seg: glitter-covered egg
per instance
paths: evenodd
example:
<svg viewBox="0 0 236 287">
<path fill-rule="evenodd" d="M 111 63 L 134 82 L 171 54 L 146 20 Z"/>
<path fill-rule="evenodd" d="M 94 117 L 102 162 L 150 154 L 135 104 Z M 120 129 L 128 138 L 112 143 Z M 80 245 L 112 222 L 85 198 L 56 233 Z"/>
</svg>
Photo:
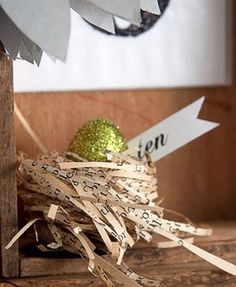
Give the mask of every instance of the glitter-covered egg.
<svg viewBox="0 0 236 287">
<path fill-rule="evenodd" d="M 127 145 L 126 141 L 121 133 L 119 129 L 115 124 L 110 121 L 103 119 L 98 119 L 94 120 L 91 120 L 87 122 L 78 130 L 73 139 L 69 147 L 69 151 L 75 153 L 89 161 L 106 161 L 107 159 L 105 155 L 105 151 L 107 150 L 115 152 L 121 152 L 127 149 Z"/>
</svg>

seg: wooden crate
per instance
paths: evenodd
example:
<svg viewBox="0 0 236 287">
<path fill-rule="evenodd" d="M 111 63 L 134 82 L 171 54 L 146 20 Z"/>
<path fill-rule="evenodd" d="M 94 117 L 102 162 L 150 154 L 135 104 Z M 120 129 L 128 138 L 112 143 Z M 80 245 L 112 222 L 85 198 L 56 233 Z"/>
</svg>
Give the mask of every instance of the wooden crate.
<svg viewBox="0 0 236 287">
<path fill-rule="evenodd" d="M 91 118 L 104 117 L 112 120 L 118 124 L 127 138 L 131 138 L 152 125 L 188 104 L 202 95 L 206 95 L 206 102 L 201 113 L 201 117 L 221 123 L 221 127 L 158 162 L 159 188 L 161 195 L 165 197 L 164 206 L 182 212 L 195 221 L 200 222 L 211 222 L 215 231 L 213 237 L 197 239 L 196 244 L 213 253 L 236 263 L 236 210 L 235 206 L 236 198 L 236 182 L 235 178 L 236 170 L 236 136 L 235 132 L 236 116 L 236 78 L 234 74 L 232 86 L 228 87 L 126 91 L 43 93 L 18 94 L 14 96 L 20 109 L 43 142 L 48 148 L 63 151 L 67 148 L 70 139 L 83 122 Z M 20 286 L 103 286 L 100 282 L 86 271 L 86 267 L 80 259 L 67 259 L 26 257 L 19 253 L 17 245 L 7 251 L 3 247 L 17 230 L 17 204 L 16 199 L 14 126 L 13 119 L 12 63 L 4 57 L 0 58 L 0 123 L 1 127 L 0 150 L 1 154 L 0 165 L 1 178 L 0 183 L 0 191 L 1 195 L 0 206 L 1 276 L 0 287 L 12 286 L 7 282 Z M 129 251 L 126 257 L 126 262 L 136 271 L 144 275 L 156 278 L 163 277 L 165 286 L 236 286 L 236 279 L 216 269 L 179 247 L 169 250 L 159 250 L 152 246 L 140 243 L 134 249 Z M 16 141 L 16 150 L 22 150 L 35 156 L 39 152 L 20 124 L 16 119 L 15 125 Z M 233 37 L 233 67 L 235 67 L 236 41 Z"/>
</svg>

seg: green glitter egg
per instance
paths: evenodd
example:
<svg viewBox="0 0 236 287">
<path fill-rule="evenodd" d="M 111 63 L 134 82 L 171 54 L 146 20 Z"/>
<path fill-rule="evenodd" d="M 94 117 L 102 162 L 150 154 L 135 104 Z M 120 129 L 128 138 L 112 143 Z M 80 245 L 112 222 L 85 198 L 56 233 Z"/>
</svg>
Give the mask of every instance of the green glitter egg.
<svg viewBox="0 0 236 287">
<path fill-rule="evenodd" d="M 105 151 L 107 150 L 115 152 L 121 152 L 127 149 L 127 145 L 126 141 L 120 131 L 118 127 L 116 126 L 110 121 L 103 119 L 97 119 L 95 120 L 91 120 L 85 123 L 82 128 L 78 130 L 73 139 L 69 147 L 69 151 L 75 153 L 89 161 L 108 161 L 105 155 Z"/>
</svg>

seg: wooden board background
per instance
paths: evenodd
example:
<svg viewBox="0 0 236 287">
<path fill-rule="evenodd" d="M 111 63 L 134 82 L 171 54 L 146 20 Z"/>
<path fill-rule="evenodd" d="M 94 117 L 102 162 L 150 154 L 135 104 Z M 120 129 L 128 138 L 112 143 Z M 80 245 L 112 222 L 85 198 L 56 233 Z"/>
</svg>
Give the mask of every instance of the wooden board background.
<svg viewBox="0 0 236 287">
<path fill-rule="evenodd" d="M 86 121 L 90 119 L 103 117 L 112 120 L 118 125 L 128 140 L 201 96 L 206 95 L 206 101 L 200 115 L 204 118 L 221 123 L 220 127 L 156 163 L 158 167 L 159 189 L 161 196 L 165 198 L 164 206 L 182 212 L 194 220 L 200 221 L 217 220 L 223 220 L 236 218 L 236 151 L 236 80 L 234 75 L 232 87 L 177 89 L 171 89 L 116 91 L 45 93 L 33 93 L 17 94 L 15 99 L 20 109 L 47 148 L 62 151 L 66 150 L 71 139 L 78 128 Z M 22 150 L 35 156 L 38 152 L 37 148 L 22 127 L 20 123 L 16 120 L 16 128 L 17 150 Z M 234 37 L 233 44 L 233 67 L 235 67 L 235 56 L 236 46 Z"/>
</svg>

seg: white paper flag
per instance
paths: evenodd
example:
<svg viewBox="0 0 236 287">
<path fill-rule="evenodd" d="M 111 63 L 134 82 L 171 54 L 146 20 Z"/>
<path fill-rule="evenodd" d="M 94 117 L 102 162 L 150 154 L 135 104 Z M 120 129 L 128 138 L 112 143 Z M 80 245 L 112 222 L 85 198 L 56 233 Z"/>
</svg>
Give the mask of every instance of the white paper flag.
<svg viewBox="0 0 236 287">
<path fill-rule="evenodd" d="M 205 98 L 203 97 L 189 105 L 156 125 L 129 141 L 129 147 L 139 147 L 140 151 L 138 152 L 138 156 L 143 159 L 145 151 L 150 153 L 154 161 L 160 160 L 160 159 L 181 147 L 211 130 L 217 127 L 220 124 L 200 119 L 197 118 Z"/>
</svg>

